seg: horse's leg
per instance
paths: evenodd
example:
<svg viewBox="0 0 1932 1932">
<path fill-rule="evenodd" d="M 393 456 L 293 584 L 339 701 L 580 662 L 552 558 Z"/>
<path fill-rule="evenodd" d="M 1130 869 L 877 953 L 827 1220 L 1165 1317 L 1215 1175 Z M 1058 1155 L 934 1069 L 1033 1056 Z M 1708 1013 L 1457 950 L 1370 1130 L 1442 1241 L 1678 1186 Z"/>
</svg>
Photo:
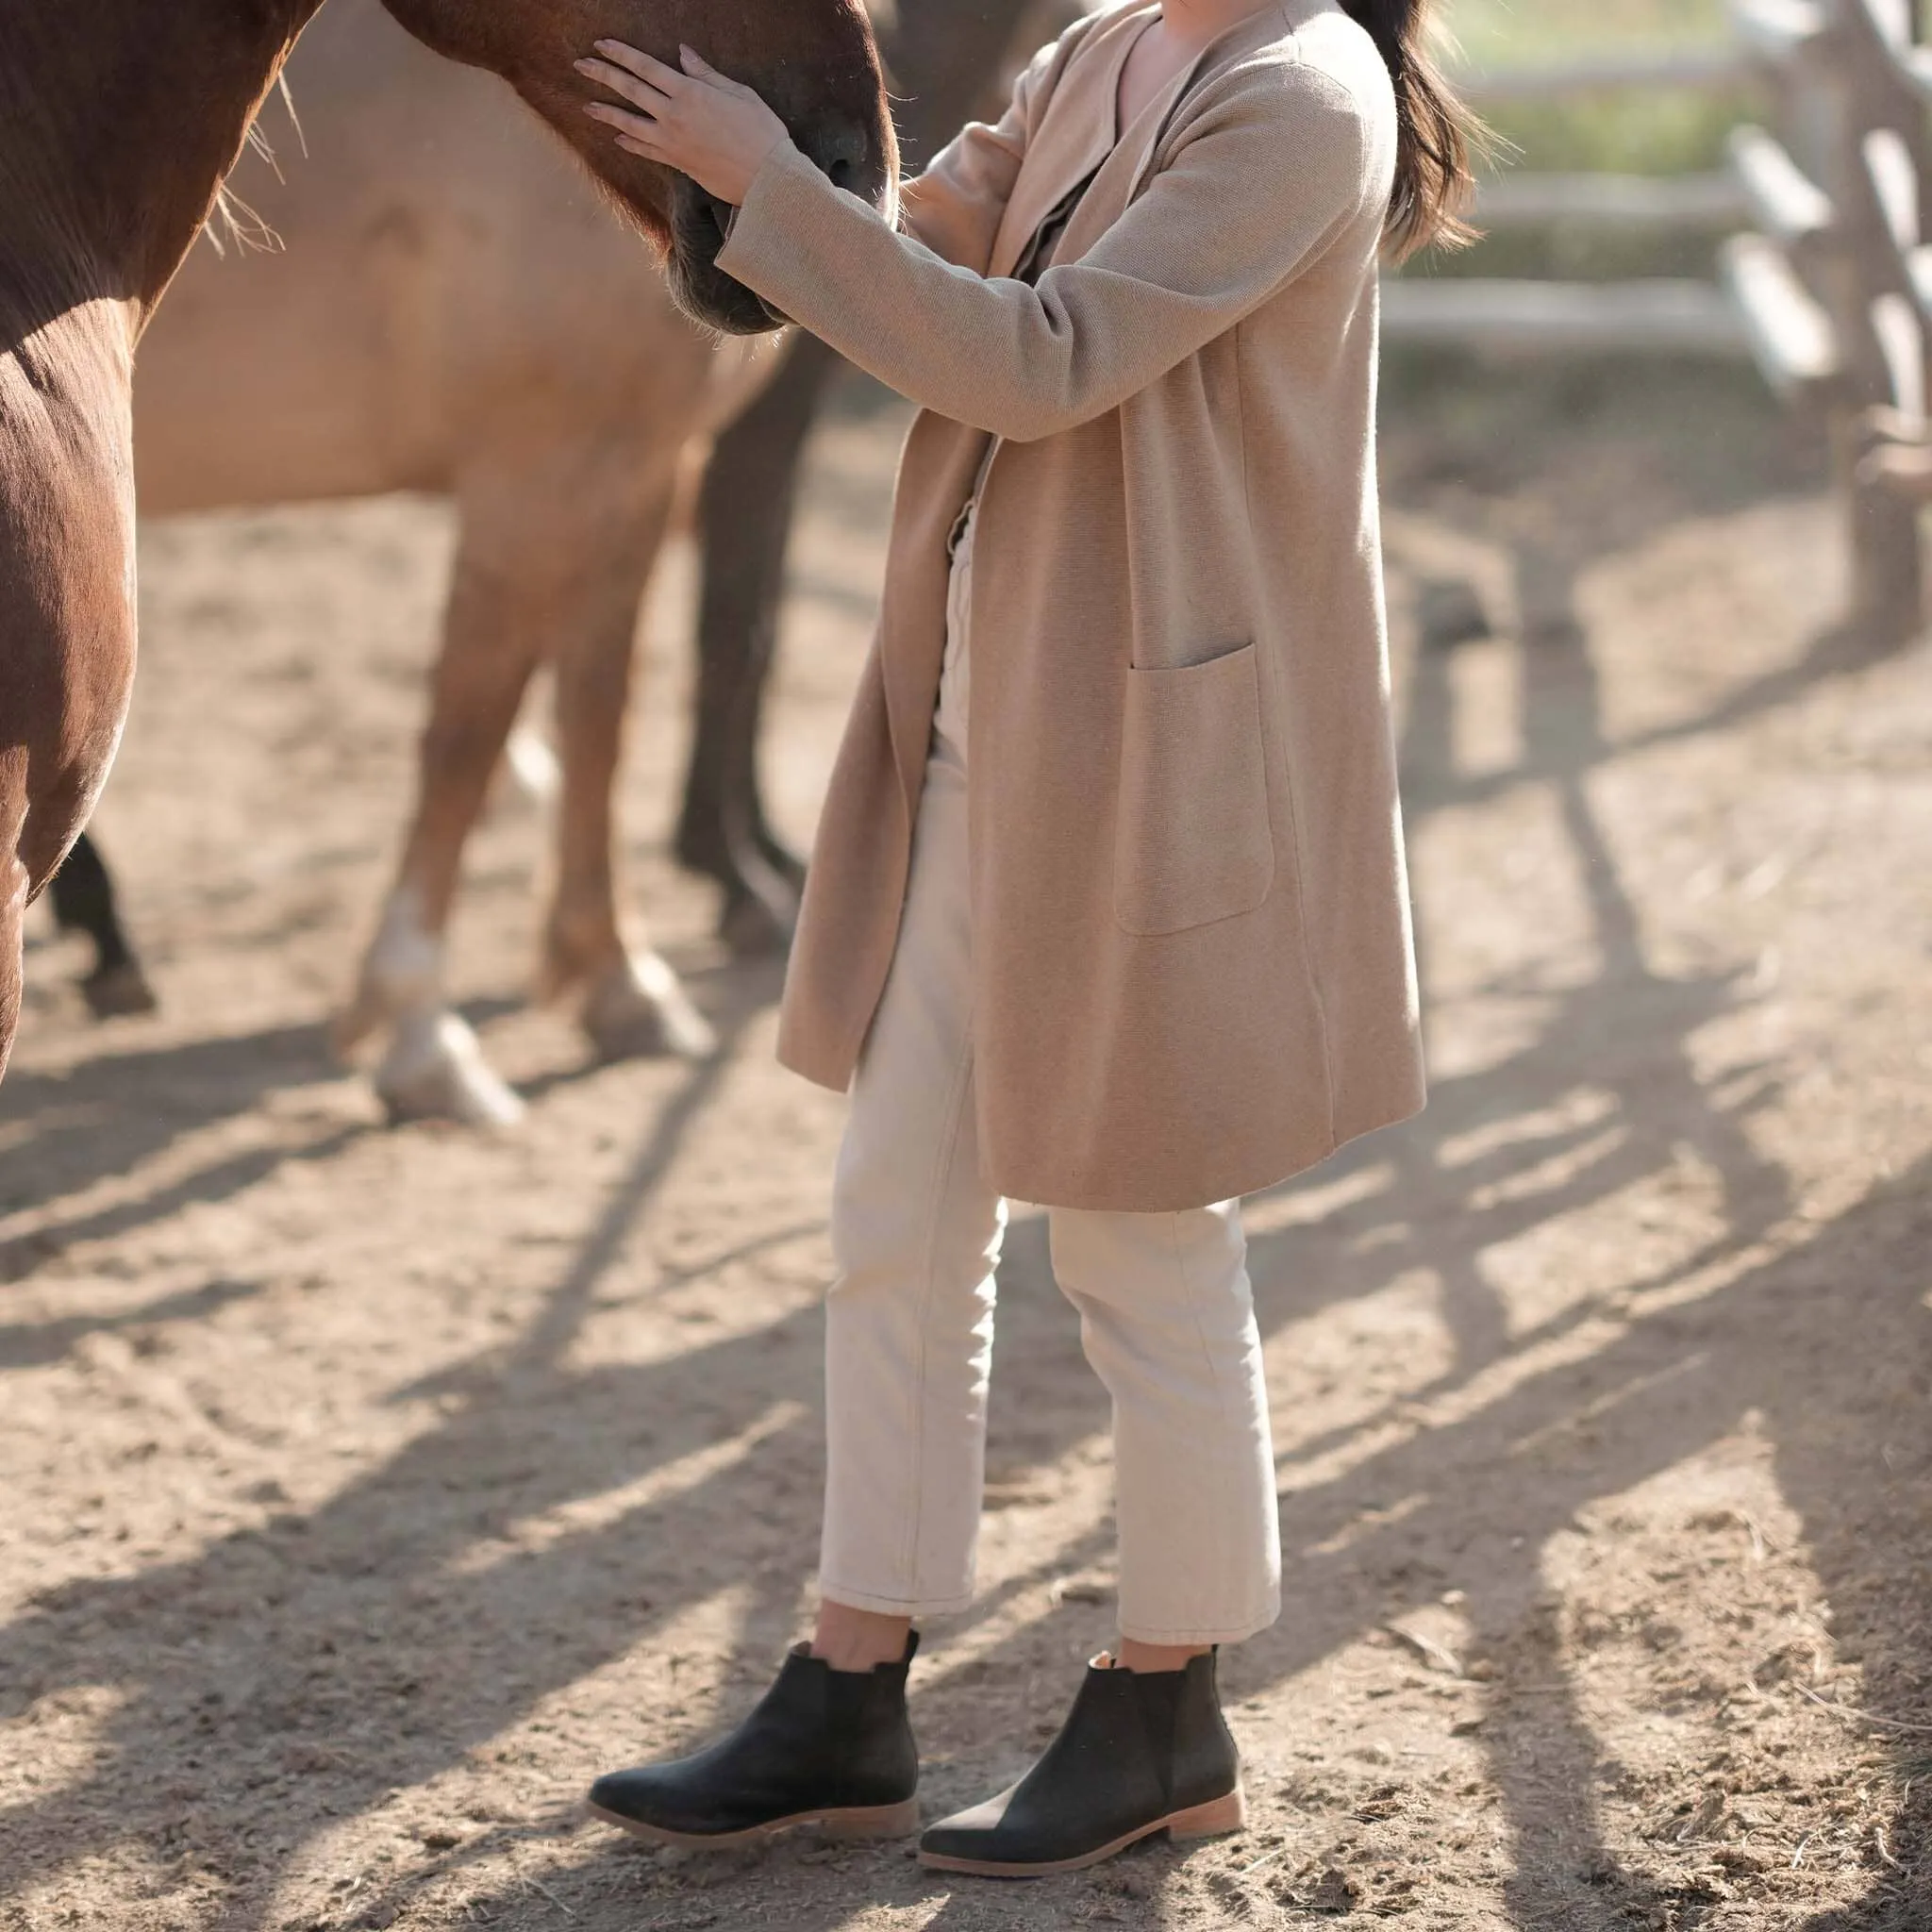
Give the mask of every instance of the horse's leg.
<svg viewBox="0 0 1932 1932">
<path fill-rule="evenodd" d="M 19 1021 L 23 992 L 25 917 L 30 886 L 28 869 L 18 848 L 26 817 L 25 774 L 26 759 L 23 751 L 0 755 L 0 1078 L 4 1076 Z"/>
<path fill-rule="evenodd" d="M 816 339 L 801 333 L 774 381 L 717 440 L 698 501 L 703 578 L 699 621 L 699 676 L 693 742 L 675 851 L 682 864 L 719 880 L 726 891 L 720 933 L 741 954 L 784 946 L 795 920 L 803 866 L 773 835 L 765 821 L 758 785 L 757 754 L 763 691 L 773 659 L 800 456 L 826 384 L 839 359 Z"/>
<path fill-rule="evenodd" d="M 444 981 L 444 936 L 465 841 L 476 820 L 544 640 L 548 617 L 544 593 L 563 528 L 545 523 L 545 479 L 534 472 L 524 488 L 512 474 L 471 479 L 458 497 L 462 530 L 445 612 L 441 649 L 432 675 L 429 718 L 421 740 L 415 812 L 377 932 L 363 960 L 354 999 L 334 1028 L 337 1046 L 345 1053 L 380 1032 L 386 1046 L 375 1081 L 392 1119 L 449 1117 L 482 1125 L 509 1125 L 522 1117 L 523 1103 L 489 1066 L 470 1026 L 448 1008 Z"/>
<path fill-rule="evenodd" d="M 93 943 L 94 966 L 81 985 L 91 1011 L 98 1018 L 150 1013 L 158 1003 L 122 925 L 113 881 L 91 835 L 81 833 L 47 890 L 57 924 L 63 931 L 80 932 Z"/>
<path fill-rule="evenodd" d="M 580 995 L 579 1021 L 598 1054 L 607 1058 L 664 1052 L 697 1058 L 711 1052 L 716 1039 L 666 962 L 647 946 L 627 944 L 620 899 L 614 795 L 621 769 L 640 604 L 675 504 L 675 471 L 650 477 L 630 514 L 613 516 L 613 495 L 625 486 L 608 476 L 590 486 L 600 514 L 586 515 L 584 536 L 568 579 L 558 583 L 554 669 L 558 744 L 562 771 L 557 885 L 539 988 L 547 996 Z"/>
<path fill-rule="evenodd" d="M 786 944 L 794 920 L 804 867 L 772 832 L 762 811 L 756 758 L 763 695 L 773 658 L 801 453 L 838 357 L 816 339 L 800 333 L 776 376 L 715 442 L 698 507 L 704 575 L 699 625 L 699 679 L 693 744 L 675 850 L 681 862 L 724 885 L 720 932 L 737 952 L 760 952 Z M 909 84 L 903 128 L 915 153 L 929 154 L 952 135 L 994 82 L 999 61 L 1024 17 L 1041 13 L 1041 40 L 1078 13 L 1080 0 L 999 0 L 966 8 L 952 0 L 900 0 L 887 40 L 891 65 Z"/>
</svg>

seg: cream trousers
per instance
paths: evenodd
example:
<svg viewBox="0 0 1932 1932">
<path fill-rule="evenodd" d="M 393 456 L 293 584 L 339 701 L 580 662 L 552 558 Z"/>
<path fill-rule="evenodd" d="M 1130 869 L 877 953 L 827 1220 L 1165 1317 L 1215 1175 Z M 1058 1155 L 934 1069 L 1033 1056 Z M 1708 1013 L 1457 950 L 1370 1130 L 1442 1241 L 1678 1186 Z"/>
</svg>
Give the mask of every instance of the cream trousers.
<svg viewBox="0 0 1932 1932">
<path fill-rule="evenodd" d="M 956 1612 L 973 1599 L 998 1261 L 1008 1208 L 980 1176 L 971 1024 L 972 944 L 967 860 L 965 614 L 971 588 L 971 521 L 956 544 L 945 664 L 896 954 L 857 1077 L 835 1184 L 831 1231 L 836 1269 L 827 1324 L 828 1470 L 821 1574 L 822 1594 L 854 1607 L 902 1614 Z M 1279 1612 L 1279 1558 L 1274 1476 L 1261 1357 L 1236 1201 L 1173 1214 L 1050 1210 L 1050 1247 L 1057 1282 L 1079 1313 L 1085 1353 L 1112 1397 L 1122 1635 L 1151 1643 L 1233 1642 L 1269 1625 Z"/>
</svg>

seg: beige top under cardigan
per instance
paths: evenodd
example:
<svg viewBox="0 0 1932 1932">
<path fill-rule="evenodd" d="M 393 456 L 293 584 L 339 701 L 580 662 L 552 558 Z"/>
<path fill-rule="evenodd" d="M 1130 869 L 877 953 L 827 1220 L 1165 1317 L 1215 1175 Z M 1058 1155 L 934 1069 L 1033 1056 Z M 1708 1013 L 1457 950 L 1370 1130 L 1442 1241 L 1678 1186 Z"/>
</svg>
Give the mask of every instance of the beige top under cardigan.
<svg viewBox="0 0 1932 1932">
<path fill-rule="evenodd" d="M 1152 9 L 1122 7 L 1083 21 L 1027 67 L 998 126 L 970 125 L 905 192 L 906 237 L 781 142 L 754 180 L 719 265 L 922 407 L 903 452 L 880 621 L 824 807 L 785 996 L 779 1056 L 806 1076 L 842 1090 L 854 1072 L 894 949 L 944 641 L 948 535 L 996 436 L 978 504 L 972 626 L 970 818 L 978 1108 L 987 1180 L 1006 1195 L 1052 1205 L 1154 1212 L 1255 1191 L 1423 1104 L 1423 1069 L 1391 741 L 1373 449 L 1377 260 L 1396 151 L 1393 92 L 1374 44 L 1331 0 L 1281 0 L 1219 41 L 1112 144 L 1119 48 Z M 1041 221 L 1090 173 L 1093 177 L 1037 288 L 1011 277 Z"/>
</svg>

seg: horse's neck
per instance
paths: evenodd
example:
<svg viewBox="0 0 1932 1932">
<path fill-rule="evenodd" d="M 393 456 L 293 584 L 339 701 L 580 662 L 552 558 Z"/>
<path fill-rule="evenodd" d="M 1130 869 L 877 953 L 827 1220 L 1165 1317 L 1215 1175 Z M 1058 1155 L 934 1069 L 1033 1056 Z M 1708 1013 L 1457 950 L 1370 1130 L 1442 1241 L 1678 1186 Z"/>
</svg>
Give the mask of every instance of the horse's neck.
<svg viewBox="0 0 1932 1932">
<path fill-rule="evenodd" d="M 0 292 L 10 296 L 16 328 L 53 304 L 104 298 L 126 302 L 143 319 L 192 244 L 296 34 L 322 0 L 104 0 L 91 7 L 38 6 L 0 12 Z"/>
</svg>

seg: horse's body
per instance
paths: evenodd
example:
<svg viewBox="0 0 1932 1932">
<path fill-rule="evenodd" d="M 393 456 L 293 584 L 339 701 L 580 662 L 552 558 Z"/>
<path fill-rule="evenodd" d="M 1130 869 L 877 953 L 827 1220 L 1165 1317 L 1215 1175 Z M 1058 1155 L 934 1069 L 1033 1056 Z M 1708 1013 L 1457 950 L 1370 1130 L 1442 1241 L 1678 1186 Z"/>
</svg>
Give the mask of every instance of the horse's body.
<svg viewBox="0 0 1932 1932">
<path fill-rule="evenodd" d="M 280 239 L 279 249 L 196 249 L 142 345 L 135 387 L 136 478 L 142 515 L 420 490 L 452 496 L 461 526 L 410 824 L 392 891 L 343 1027 L 347 1044 L 380 1031 L 388 1048 L 375 1080 L 393 1114 L 505 1120 L 518 1108 L 443 995 L 440 959 L 461 856 L 532 672 L 554 667 L 561 792 L 554 896 L 541 980 L 553 994 L 572 994 L 596 1050 L 703 1049 L 708 1035 L 666 966 L 623 931 L 612 813 L 636 617 L 687 448 L 736 409 L 778 359 L 768 339 L 713 338 L 678 311 L 656 262 L 621 234 L 615 213 L 542 126 L 506 108 L 493 78 L 435 59 L 370 0 L 331 0 L 288 63 L 300 136 L 272 105 L 263 120 L 278 158 L 244 155 L 232 187 Z"/>
<path fill-rule="evenodd" d="M 318 0 L 101 0 L 85 9 L 8 0 L 0 8 L 0 1070 L 19 1022 L 23 914 L 82 827 L 108 773 L 126 711 L 135 655 L 131 378 L 135 344 L 233 164 L 248 125 Z M 733 333 L 768 327 L 776 318 L 715 269 L 721 210 L 691 183 L 614 149 L 581 113 L 570 58 L 601 35 L 614 34 L 669 56 L 686 39 L 766 92 L 806 149 L 854 190 L 882 197 L 893 177 L 892 138 L 869 30 L 856 0 L 744 0 L 728 9 L 701 0 L 388 0 L 401 24 L 442 55 L 498 72 L 589 159 L 633 218 L 667 249 L 672 286 L 690 312 Z"/>
<path fill-rule="evenodd" d="M 392 1113 L 504 1121 L 518 1108 L 443 995 L 440 966 L 461 852 L 524 687 L 540 661 L 557 667 L 564 808 L 542 984 L 572 996 L 599 1053 L 701 1046 L 707 1036 L 668 969 L 624 930 L 611 806 L 637 594 L 650 568 L 680 457 L 773 372 L 774 353 L 705 338 L 677 311 L 653 265 L 614 233 L 615 216 L 534 121 L 506 113 L 492 79 L 434 59 L 370 0 L 334 0 L 305 36 L 287 68 L 300 132 L 271 105 L 266 120 L 277 156 L 244 155 L 232 185 L 281 246 L 195 250 L 142 346 L 135 392 L 137 482 L 143 515 L 417 489 L 451 494 L 462 524 L 411 829 L 342 1034 L 388 1036 L 375 1081 Z M 758 695 L 775 621 L 791 473 L 829 356 L 800 341 L 782 393 L 754 411 L 702 500 L 709 539 L 703 691 L 683 830 L 687 858 L 725 885 L 724 934 L 744 949 L 783 939 L 796 883 L 792 863 L 761 824 L 753 759 Z M 891 60 L 913 85 L 906 108 L 915 140 L 935 146 L 987 95 L 1026 1 L 908 0 L 894 16 Z M 126 1011 L 147 993 L 96 860 L 73 891 L 100 958 L 85 988 L 97 1012 Z M 1035 5 L 1024 26 L 1040 40 L 1055 25 Z"/>
</svg>

